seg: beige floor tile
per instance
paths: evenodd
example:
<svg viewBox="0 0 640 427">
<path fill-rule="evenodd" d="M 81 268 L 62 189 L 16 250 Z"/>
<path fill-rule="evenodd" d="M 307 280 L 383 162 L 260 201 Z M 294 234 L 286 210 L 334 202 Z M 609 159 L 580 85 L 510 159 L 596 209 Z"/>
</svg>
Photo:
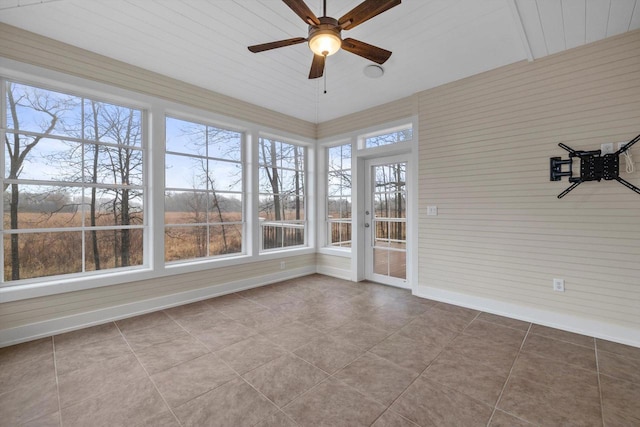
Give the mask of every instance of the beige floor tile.
<svg viewBox="0 0 640 427">
<path fill-rule="evenodd" d="M 596 362 L 595 351 L 593 348 L 589 348 L 570 343 L 549 338 L 539 335 L 529 334 L 522 349 L 523 352 L 536 354 L 558 362 L 570 364 L 585 369 L 596 370 Z"/>
<path fill-rule="evenodd" d="M 401 416 L 389 410 L 388 410 L 380 416 L 372 426 L 373 427 L 418 427 L 416 424 Z"/>
<path fill-rule="evenodd" d="M 178 306 L 168 309 L 164 310 L 165 313 L 174 320 L 178 320 L 182 318 L 187 317 L 198 315 L 203 315 L 215 313 L 220 313 L 212 307 L 206 300 L 196 302 Z"/>
<path fill-rule="evenodd" d="M 312 340 L 307 344 L 295 350 L 294 353 L 303 359 L 321 369 L 331 374 L 342 368 L 364 353 L 364 350 L 349 343 L 344 340 L 329 336 L 322 336 Z"/>
<path fill-rule="evenodd" d="M 92 364 L 84 368 L 75 370 L 63 375 L 58 376 L 60 400 L 61 405 L 63 408 L 74 404 L 78 402 L 113 390 L 120 387 L 124 384 L 136 381 L 147 376 L 144 370 L 133 354 L 131 354 L 107 360 L 101 363 Z"/>
<path fill-rule="evenodd" d="M 414 321 L 416 324 L 427 325 L 431 327 L 445 328 L 453 331 L 460 332 L 468 326 L 473 319 L 466 315 L 448 311 L 438 310 L 436 306 L 427 310 Z"/>
<path fill-rule="evenodd" d="M 127 341 L 133 350 L 137 351 L 143 348 L 156 345 L 176 339 L 182 336 L 188 336 L 187 332 L 175 322 L 171 320 L 171 322 L 159 326 L 155 326 L 147 328 L 123 333 Z"/>
<path fill-rule="evenodd" d="M 284 408 L 284 412 L 288 415 L 301 427 L 314 426 L 340 427 L 370 426 L 386 408 L 384 406 L 371 400 L 345 384 L 333 378 L 329 379 L 307 392 Z"/>
<path fill-rule="evenodd" d="M 599 351 L 604 351 L 622 356 L 624 356 L 629 358 L 640 359 L 640 348 L 626 345 L 605 340 L 596 339 L 597 347 Z"/>
<path fill-rule="evenodd" d="M 375 310 L 357 316 L 356 320 L 361 321 L 372 326 L 386 331 L 392 333 L 400 329 L 408 323 L 414 318 L 390 308 L 386 308 L 383 306 Z"/>
<path fill-rule="evenodd" d="M 275 308 L 280 305 L 294 302 L 299 300 L 282 291 L 267 294 L 254 297 L 249 297 L 252 301 L 262 306 L 269 308 Z"/>
<path fill-rule="evenodd" d="M 192 336 L 182 334 L 179 338 L 159 344 L 154 346 L 146 347 L 136 352 L 137 357 L 150 375 L 160 372 L 179 364 L 199 357 L 209 352 L 207 348 Z"/>
<path fill-rule="evenodd" d="M 479 320 L 485 321 L 512 328 L 524 331 L 527 331 L 531 325 L 529 322 L 519 320 L 493 314 L 484 312 L 477 317 L 478 321 Z"/>
<path fill-rule="evenodd" d="M 430 305 L 425 304 L 409 299 L 399 299 L 393 298 L 392 300 L 384 304 L 383 307 L 386 309 L 391 310 L 402 315 L 413 317 L 418 316 L 423 314 L 430 309 Z"/>
<path fill-rule="evenodd" d="M 335 378 L 356 389 L 373 400 L 388 406 L 409 386 L 417 376 L 415 372 L 401 367 L 385 359 L 370 353 L 366 353 L 333 375 Z"/>
<path fill-rule="evenodd" d="M 77 330 L 53 336 L 56 350 L 65 350 L 71 347 L 81 346 L 89 344 L 93 342 L 102 341 L 121 336 L 121 334 L 114 322 L 104 324 Z"/>
<path fill-rule="evenodd" d="M 280 411 L 273 414 L 257 424 L 255 427 L 297 427 L 297 424 L 292 420 L 287 415 Z"/>
<path fill-rule="evenodd" d="M 292 321 L 285 325 L 272 328 L 263 332 L 263 335 L 279 346 L 287 350 L 292 351 L 308 343 L 313 339 L 324 335 L 323 333 L 316 329 L 297 321 Z"/>
<path fill-rule="evenodd" d="M 232 324 L 234 321 L 220 312 L 209 307 L 209 311 L 202 310 L 202 311 L 189 314 L 183 314 L 176 317 L 175 321 L 186 330 L 192 332 L 204 331 L 214 327 Z"/>
<path fill-rule="evenodd" d="M 440 326 L 429 323 L 422 319 L 416 319 L 406 325 L 397 332 L 399 334 L 412 339 L 434 347 L 440 348 L 445 346 L 451 342 L 459 333 L 459 332 Z"/>
<path fill-rule="evenodd" d="M 12 390 L 18 387 L 27 386 L 37 388 L 42 384 L 46 384 L 51 380 L 55 380 L 55 373 L 53 353 L 44 353 L 38 357 L 29 357 L 23 363 L 15 362 L 7 366 L 3 365 L 0 366 L 0 393 Z"/>
<path fill-rule="evenodd" d="M 603 415 L 606 426 L 640 426 L 640 385 L 624 381 L 604 375 L 600 375 L 600 380 L 602 392 Z"/>
<path fill-rule="evenodd" d="M 452 351 L 445 351 L 432 363 L 422 375 L 426 379 L 433 382 L 439 383 L 489 405 L 494 406 L 498 398 L 507 378 L 507 374 L 503 371 L 483 365 L 479 364 L 472 360 Z"/>
<path fill-rule="evenodd" d="M 599 373 L 640 384 L 640 359 L 635 359 L 622 356 L 604 351 L 598 351 L 598 364 L 600 372 Z"/>
<path fill-rule="evenodd" d="M 216 355 L 226 362 L 232 368 L 241 374 L 256 368 L 272 360 L 285 354 L 287 352 L 263 336 L 257 335 L 227 347 L 217 352 Z"/>
<path fill-rule="evenodd" d="M 602 426 L 602 416 L 598 397 L 584 396 L 580 388 L 569 392 L 565 389 L 548 387 L 536 382 L 512 374 L 497 406 L 502 410 L 534 424 L 543 425 L 563 425 Z"/>
<path fill-rule="evenodd" d="M 570 332 L 548 327 L 535 324 L 532 324 L 530 332 L 534 334 L 541 335 L 546 337 L 555 339 L 591 348 L 594 348 L 595 344 L 594 338 L 583 335 Z"/>
<path fill-rule="evenodd" d="M 237 319 L 238 322 L 247 327 L 260 331 L 264 331 L 276 327 L 285 325 L 291 322 L 290 316 L 284 313 L 271 310 L 265 310 L 246 315 L 246 316 Z"/>
<path fill-rule="evenodd" d="M 339 327 L 326 333 L 328 334 L 345 340 L 365 350 L 367 350 L 374 346 L 386 338 L 389 334 L 389 332 L 374 327 L 360 321 L 350 321 Z"/>
<path fill-rule="evenodd" d="M 464 333 L 494 342 L 500 346 L 509 346 L 511 347 L 520 348 L 526 335 L 526 331 L 519 330 L 499 325 L 495 323 L 487 322 L 476 318 L 464 331 Z"/>
<path fill-rule="evenodd" d="M 434 308 L 454 314 L 465 317 L 469 322 L 475 318 L 480 314 L 480 311 L 451 304 L 441 302 L 434 305 Z"/>
<path fill-rule="evenodd" d="M 465 334 L 461 334 L 447 346 L 447 349 L 458 353 L 480 364 L 484 364 L 505 373 L 509 372 L 518 353 L 519 349 L 515 347 L 507 346 L 501 346 L 492 341 L 487 340 L 473 335 Z"/>
<path fill-rule="evenodd" d="M 118 328 L 124 333 L 154 327 L 162 326 L 173 323 L 173 321 L 167 314 L 162 311 L 158 311 L 124 319 L 115 322 Z"/>
<path fill-rule="evenodd" d="M 278 411 L 276 407 L 243 380 L 238 378 L 200 396 L 175 409 L 176 414 L 184 427 L 195 427 L 206 426 L 211 427 L 252 426 L 267 418 Z"/>
<path fill-rule="evenodd" d="M 517 418 L 500 410 L 496 410 L 490 422 L 489 427 L 532 427 L 533 424 Z"/>
<path fill-rule="evenodd" d="M 219 305 L 214 304 L 216 303 L 209 303 L 226 316 L 235 320 L 243 318 L 248 315 L 269 309 L 269 308 L 246 298 L 242 298 L 242 299 Z"/>
<path fill-rule="evenodd" d="M 143 378 L 110 390 L 107 392 L 62 409 L 62 422 L 65 427 L 83 427 L 88 426 L 97 427 L 124 426 L 129 425 L 133 426 L 145 424 L 149 420 L 156 418 L 159 414 L 168 413 L 168 408 L 148 378 Z"/>
<path fill-rule="evenodd" d="M 530 353 L 521 353 L 518 358 L 513 367 L 512 376 L 520 377 L 540 384 L 544 386 L 560 390 L 570 394 L 579 391 L 582 396 L 595 401 L 598 397 L 598 382 L 597 373 L 591 370 L 586 370 L 575 366 L 562 363 L 550 363 L 549 359 Z"/>
<path fill-rule="evenodd" d="M 422 426 L 486 426 L 493 408 L 477 401 L 463 394 L 436 383 L 431 382 L 420 376 L 391 407 L 392 410 Z"/>
<path fill-rule="evenodd" d="M 297 317 L 297 321 L 304 323 L 321 331 L 326 332 L 336 328 L 353 319 L 349 314 L 345 314 L 339 310 L 335 309 L 331 309 L 329 310 L 314 310 L 304 315 Z"/>
<path fill-rule="evenodd" d="M 55 379 L 55 376 L 36 382 L 27 383 L 8 391 L 4 387 L 0 393 L 0 427 L 14 427 L 26 422 L 40 418 L 48 414 L 55 413 L 58 409 L 58 398 Z"/>
<path fill-rule="evenodd" d="M 411 371 L 420 374 L 437 356 L 443 349 L 443 347 L 437 347 L 418 341 L 413 340 L 402 335 L 396 333 L 387 338 L 369 350 L 369 351 Z"/>
<path fill-rule="evenodd" d="M 58 375 L 62 375 L 70 372 L 74 370 L 86 367 L 94 363 L 100 363 L 113 358 L 131 354 L 131 350 L 129 346 L 122 336 L 117 337 L 100 341 L 92 342 L 81 346 L 69 347 L 64 347 L 60 350 L 56 349 L 56 367 Z"/>
<path fill-rule="evenodd" d="M 246 327 L 235 321 L 228 321 L 212 325 L 205 328 L 191 330 L 192 335 L 202 342 L 210 351 L 216 351 L 256 335 L 258 331 Z"/>
<path fill-rule="evenodd" d="M 258 368 L 248 372 L 242 376 L 249 383 L 278 406 L 283 407 L 304 392 L 326 378 L 327 374 L 305 361 L 291 354 L 286 354 Z"/>
<path fill-rule="evenodd" d="M 21 425 L 20 427 L 60 427 L 60 412 L 55 412 L 44 416 L 27 422 Z M 0 421 L 0 426 L 2 423 Z"/>
<path fill-rule="evenodd" d="M 51 337 L 49 337 L 7 347 L 0 348 L 0 366 L 4 369 L 11 369 L 17 365 L 30 363 L 51 358 L 53 354 L 53 343 Z"/>
<path fill-rule="evenodd" d="M 194 398 L 218 387 L 238 377 L 236 373 L 221 360 L 216 356 L 212 354 L 208 354 L 201 357 L 186 362 L 173 367 L 169 369 L 151 376 L 158 389 L 171 407 L 175 408 L 185 403 Z"/>
</svg>

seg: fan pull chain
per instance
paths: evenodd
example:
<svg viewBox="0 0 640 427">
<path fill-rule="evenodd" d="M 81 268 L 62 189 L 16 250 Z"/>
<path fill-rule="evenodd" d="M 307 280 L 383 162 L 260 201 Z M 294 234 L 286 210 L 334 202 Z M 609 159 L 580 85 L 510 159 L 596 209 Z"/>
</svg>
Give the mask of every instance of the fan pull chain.
<svg viewBox="0 0 640 427">
<path fill-rule="evenodd" d="M 325 56 L 325 61 L 323 77 L 324 87 L 324 94 L 327 94 L 327 90 L 326 86 L 327 80 L 327 66 L 326 59 L 327 55 L 323 55 Z"/>
</svg>

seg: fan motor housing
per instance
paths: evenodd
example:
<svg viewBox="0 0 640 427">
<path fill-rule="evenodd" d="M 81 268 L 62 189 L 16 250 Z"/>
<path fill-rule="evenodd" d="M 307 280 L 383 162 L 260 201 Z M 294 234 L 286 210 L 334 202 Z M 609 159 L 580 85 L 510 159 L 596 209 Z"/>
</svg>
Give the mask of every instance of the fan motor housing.
<svg viewBox="0 0 640 427">
<path fill-rule="evenodd" d="M 320 22 L 320 25 L 309 26 L 308 39 L 310 41 L 316 36 L 323 34 L 335 34 L 341 41 L 341 27 L 340 27 L 337 19 L 330 17 L 323 16 L 318 18 Z"/>
</svg>

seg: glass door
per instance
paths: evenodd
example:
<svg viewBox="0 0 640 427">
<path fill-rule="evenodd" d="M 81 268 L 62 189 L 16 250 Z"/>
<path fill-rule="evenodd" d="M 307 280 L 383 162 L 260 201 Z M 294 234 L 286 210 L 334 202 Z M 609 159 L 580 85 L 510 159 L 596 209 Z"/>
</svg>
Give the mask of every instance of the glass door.
<svg viewBox="0 0 640 427">
<path fill-rule="evenodd" d="M 365 200 L 365 216 L 364 220 L 365 232 L 365 275 L 368 280 L 390 285 L 407 288 L 407 211 L 407 170 L 408 160 L 395 157 L 368 160 L 366 171 L 367 180 Z"/>
</svg>

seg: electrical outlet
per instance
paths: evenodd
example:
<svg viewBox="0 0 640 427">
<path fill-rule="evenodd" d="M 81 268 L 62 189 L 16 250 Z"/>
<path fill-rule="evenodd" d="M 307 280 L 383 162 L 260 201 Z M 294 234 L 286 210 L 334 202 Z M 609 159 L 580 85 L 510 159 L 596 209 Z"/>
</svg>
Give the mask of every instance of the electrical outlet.
<svg viewBox="0 0 640 427">
<path fill-rule="evenodd" d="M 283 260 L 280 264 L 280 269 L 283 270 L 285 269 L 285 265 L 286 266 L 284 261 Z"/>
<path fill-rule="evenodd" d="M 617 149 L 620 150 L 623 146 L 627 144 L 629 142 L 618 142 L 617 145 Z"/>
<path fill-rule="evenodd" d="M 559 292 L 564 292 L 564 279 L 553 278 L 553 290 Z"/>
<path fill-rule="evenodd" d="M 602 155 L 614 153 L 614 143 L 605 143 L 601 144 L 601 153 Z"/>
<path fill-rule="evenodd" d="M 438 215 L 438 211 L 437 206 L 427 206 L 427 215 L 430 216 L 436 216 Z"/>
</svg>

